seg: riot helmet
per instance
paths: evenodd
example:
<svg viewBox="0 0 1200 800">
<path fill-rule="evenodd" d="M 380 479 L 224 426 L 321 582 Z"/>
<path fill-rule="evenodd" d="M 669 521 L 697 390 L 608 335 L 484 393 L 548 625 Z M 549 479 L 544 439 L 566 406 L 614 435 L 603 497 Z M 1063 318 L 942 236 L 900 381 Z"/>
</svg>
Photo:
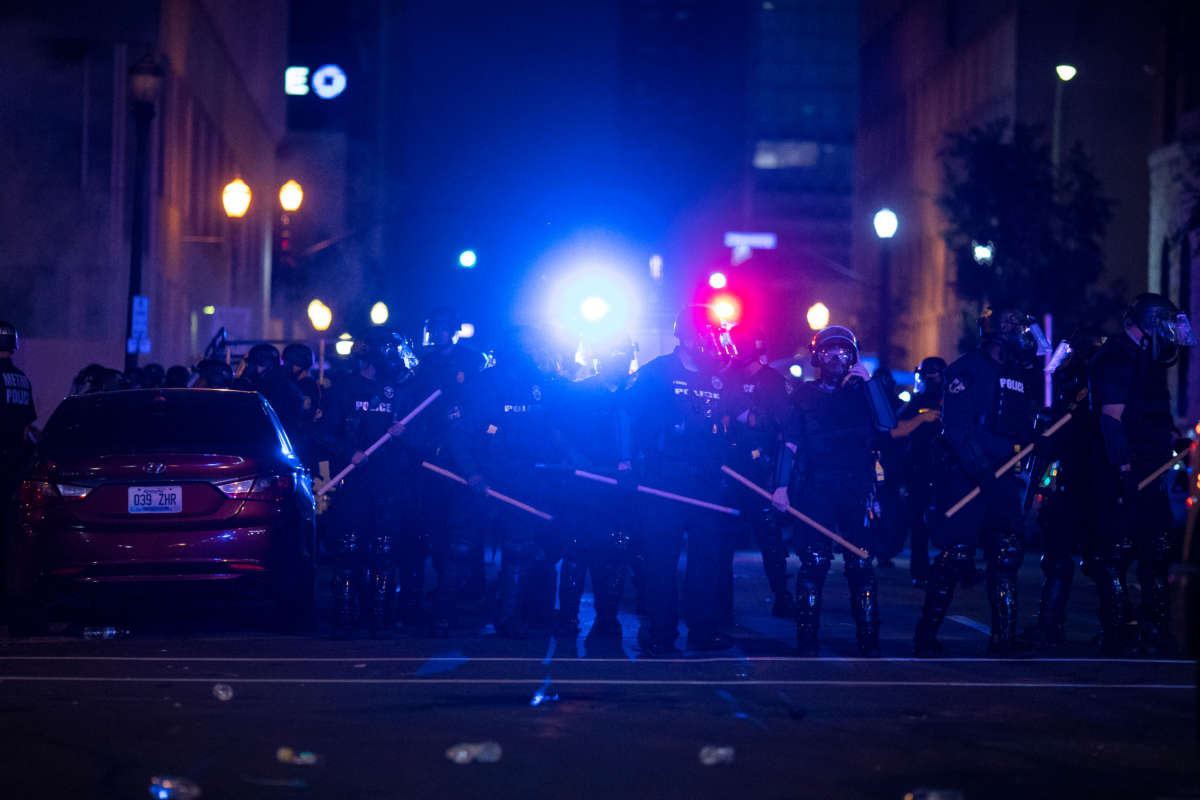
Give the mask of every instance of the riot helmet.
<svg viewBox="0 0 1200 800">
<path fill-rule="evenodd" d="M 162 386 L 165 379 L 166 371 L 162 365 L 157 363 L 151 363 L 146 365 L 143 369 L 145 383 L 143 384 L 148 388 L 158 388 Z"/>
<path fill-rule="evenodd" d="M 5 321 L 0 321 L 0 352 L 16 352 L 19 346 L 19 339 L 17 330 L 13 324 Z"/>
<path fill-rule="evenodd" d="M 729 331 L 729 335 L 734 351 L 734 358 L 737 363 L 744 366 L 756 362 L 764 365 L 768 364 L 766 334 L 761 328 L 744 324 L 736 324 Z"/>
<path fill-rule="evenodd" d="M 721 364 L 728 363 L 734 349 L 729 334 L 720 321 L 714 309 L 704 305 L 690 305 L 684 307 L 677 316 L 674 325 L 673 334 L 683 348 L 694 354 Z"/>
<path fill-rule="evenodd" d="M 859 356 L 858 344 L 854 333 L 846 327 L 836 325 L 825 327 L 816 333 L 810 343 L 810 353 L 812 365 L 821 369 L 821 380 L 826 383 L 837 384 L 848 374 L 851 367 L 858 362 Z"/>
<path fill-rule="evenodd" d="M 1014 362 L 1026 367 L 1031 367 L 1035 355 L 1049 352 L 1049 346 L 1041 329 L 1032 317 L 1016 309 L 1010 308 L 989 308 L 979 317 L 978 326 L 981 349 L 999 348 L 1001 360 Z"/>
<path fill-rule="evenodd" d="M 182 388 L 187 386 L 190 378 L 187 368 L 181 365 L 174 365 L 167 369 L 162 385 L 163 388 Z"/>
<path fill-rule="evenodd" d="M 422 344 L 427 347 L 432 346 L 444 349 L 454 343 L 454 338 L 461 327 L 461 319 L 456 311 L 448 307 L 439 307 L 432 310 L 425 321 Z"/>
<path fill-rule="evenodd" d="M 280 366 L 280 351 L 273 345 L 265 343 L 260 343 L 251 347 L 246 357 L 247 365 L 254 368 L 258 373 Z"/>
<path fill-rule="evenodd" d="M 922 360 L 915 371 L 914 393 L 940 398 L 944 384 L 944 376 L 947 365 L 945 360 L 935 355 Z"/>
<path fill-rule="evenodd" d="M 297 374 L 311 368 L 314 362 L 313 352 L 308 346 L 302 343 L 291 343 L 286 346 L 281 354 L 283 363 L 291 374 Z"/>
<path fill-rule="evenodd" d="M 1125 327 L 1135 326 L 1142 333 L 1141 348 L 1154 362 L 1166 365 L 1174 364 L 1178 360 L 1180 347 L 1194 345 L 1196 340 L 1187 315 L 1181 312 L 1171 301 L 1159 294 L 1145 293 L 1137 296 L 1125 315 Z"/>
<path fill-rule="evenodd" d="M 233 380 L 232 368 L 223 361 L 214 359 L 204 359 L 196 365 L 193 386 L 203 388 L 216 388 L 225 389 L 231 387 Z"/>
</svg>

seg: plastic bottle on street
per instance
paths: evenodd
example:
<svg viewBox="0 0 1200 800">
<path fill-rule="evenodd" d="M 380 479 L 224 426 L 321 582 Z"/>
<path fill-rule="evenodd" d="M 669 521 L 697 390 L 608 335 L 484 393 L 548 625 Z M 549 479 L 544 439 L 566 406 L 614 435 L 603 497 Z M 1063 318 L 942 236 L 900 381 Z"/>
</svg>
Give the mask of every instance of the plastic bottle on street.
<svg viewBox="0 0 1200 800">
<path fill-rule="evenodd" d="M 129 637 L 130 633 L 129 629 L 122 629 L 111 626 L 105 627 L 88 627 L 83 630 L 83 638 L 90 640 L 108 640 L 125 638 Z"/>
</svg>

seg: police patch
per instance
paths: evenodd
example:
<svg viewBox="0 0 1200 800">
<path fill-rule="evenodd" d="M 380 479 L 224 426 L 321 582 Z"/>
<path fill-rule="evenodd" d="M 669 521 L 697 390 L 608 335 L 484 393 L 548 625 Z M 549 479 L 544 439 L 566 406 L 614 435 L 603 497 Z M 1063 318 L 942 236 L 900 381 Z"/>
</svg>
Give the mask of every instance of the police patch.
<svg viewBox="0 0 1200 800">
<path fill-rule="evenodd" d="M 960 378 L 956 378 L 947 386 L 947 391 L 952 394 L 957 394 L 966 390 L 967 386 Z"/>
<path fill-rule="evenodd" d="M 539 385 L 534 385 L 531 390 L 531 394 L 535 402 L 540 402 L 542 398 L 542 392 Z"/>
<path fill-rule="evenodd" d="M 383 391 L 384 397 L 391 401 L 394 398 L 395 392 L 394 388 L 389 385 L 385 385 Z"/>
<path fill-rule="evenodd" d="M 723 387 L 723 383 L 719 377 L 713 376 L 711 380 L 713 388 L 720 391 Z"/>
</svg>

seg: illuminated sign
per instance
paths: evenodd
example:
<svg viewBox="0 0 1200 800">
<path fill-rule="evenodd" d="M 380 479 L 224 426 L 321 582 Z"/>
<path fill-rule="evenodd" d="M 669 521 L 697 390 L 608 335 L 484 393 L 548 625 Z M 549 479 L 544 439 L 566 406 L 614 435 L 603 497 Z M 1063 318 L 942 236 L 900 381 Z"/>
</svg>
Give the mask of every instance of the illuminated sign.
<svg viewBox="0 0 1200 800">
<path fill-rule="evenodd" d="M 725 247 L 733 248 L 746 247 L 752 249 L 761 249 L 772 250 L 776 248 L 777 242 L 776 234 L 772 233 L 726 232 L 724 238 Z"/>
<path fill-rule="evenodd" d="M 285 71 L 285 93 L 294 96 L 305 96 L 311 92 L 322 99 L 330 100 L 339 96 L 346 90 L 348 81 L 346 74 L 339 66 L 332 64 L 325 64 L 314 70 L 301 66 L 290 66 Z"/>
</svg>

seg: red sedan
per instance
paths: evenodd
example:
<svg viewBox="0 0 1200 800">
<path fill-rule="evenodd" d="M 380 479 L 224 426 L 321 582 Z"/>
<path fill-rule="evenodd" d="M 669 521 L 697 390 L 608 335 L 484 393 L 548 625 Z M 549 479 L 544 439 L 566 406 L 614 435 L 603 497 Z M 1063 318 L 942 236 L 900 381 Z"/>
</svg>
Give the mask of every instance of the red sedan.
<svg viewBox="0 0 1200 800">
<path fill-rule="evenodd" d="M 315 507 L 311 481 L 269 404 L 257 393 L 206 389 L 127 390 L 66 398 L 47 422 L 31 473 L 22 484 L 11 513 L 16 515 L 4 546 L 10 632 L 28 636 L 45 630 L 49 607 L 59 604 L 73 605 L 96 590 L 136 585 L 193 583 L 268 590 L 284 622 L 305 628 L 312 621 L 316 573 Z"/>
</svg>

